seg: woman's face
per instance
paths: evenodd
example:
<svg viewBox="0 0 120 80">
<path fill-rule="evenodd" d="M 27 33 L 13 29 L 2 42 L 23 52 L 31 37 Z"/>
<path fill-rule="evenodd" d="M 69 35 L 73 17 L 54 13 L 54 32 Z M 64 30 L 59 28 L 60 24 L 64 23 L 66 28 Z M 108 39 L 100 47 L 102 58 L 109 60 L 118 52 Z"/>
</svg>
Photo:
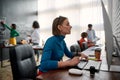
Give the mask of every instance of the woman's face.
<svg viewBox="0 0 120 80">
<path fill-rule="evenodd" d="M 58 26 L 59 31 L 60 29 L 61 35 L 71 34 L 69 33 L 71 33 L 71 29 L 72 27 L 69 23 L 68 19 L 65 19 L 63 22 L 63 24 Z"/>
</svg>

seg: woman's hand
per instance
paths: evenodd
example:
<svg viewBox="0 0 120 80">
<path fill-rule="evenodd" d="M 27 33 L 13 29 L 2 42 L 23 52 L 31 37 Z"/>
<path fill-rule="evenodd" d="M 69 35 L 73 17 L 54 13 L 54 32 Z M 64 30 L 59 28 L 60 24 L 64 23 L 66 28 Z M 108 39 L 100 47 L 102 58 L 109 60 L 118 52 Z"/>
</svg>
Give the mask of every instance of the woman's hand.
<svg viewBox="0 0 120 80">
<path fill-rule="evenodd" d="M 77 56 L 75 57 L 74 57 L 71 59 L 67 60 L 63 62 L 64 61 L 59 61 L 58 64 L 58 68 L 62 68 L 66 67 L 70 66 L 68 67 L 76 66 L 80 61 L 79 57 Z"/>
<path fill-rule="evenodd" d="M 80 57 L 82 58 L 86 58 L 84 59 L 88 60 L 88 56 L 87 56 L 84 54 L 79 52 L 79 53 L 77 54 L 82 56 L 76 56 L 69 60 L 62 62 L 64 61 L 59 61 L 58 64 L 58 68 L 68 67 L 69 65 L 69 67 L 76 66 L 77 66 L 77 65 L 80 61 Z"/>
<path fill-rule="evenodd" d="M 81 55 L 81 57 L 80 55 L 81 59 L 86 58 L 84 59 L 88 60 L 88 56 L 82 53 L 77 53 Z"/>
<path fill-rule="evenodd" d="M 80 61 L 78 56 L 74 57 L 70 60 L 69 61 L 68 66 L 76 66 Z"/>
</svg>

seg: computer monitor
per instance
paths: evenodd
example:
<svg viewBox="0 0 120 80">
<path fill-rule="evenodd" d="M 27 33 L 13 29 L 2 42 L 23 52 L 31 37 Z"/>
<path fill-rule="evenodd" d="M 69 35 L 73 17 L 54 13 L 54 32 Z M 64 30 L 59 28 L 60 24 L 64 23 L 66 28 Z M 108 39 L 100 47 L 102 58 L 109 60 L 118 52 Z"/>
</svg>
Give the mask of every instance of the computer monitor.
<svg viewBox="0 0 120 80">
<path fill-rule="evenodd" d="M 110 70 L 110 67 L 112 63 L 112 55 L 114 51 L 113 41 L 113 37 L 112 26 L 110 21 L 106 10 L 103 2 L 102 1 L 102 0 L 101 1 L 102 6 L 103 18 L 104 27 L 105 35 L 105 43 L 106 55 L 108 66 L 108 70 Z"/>
</svg>

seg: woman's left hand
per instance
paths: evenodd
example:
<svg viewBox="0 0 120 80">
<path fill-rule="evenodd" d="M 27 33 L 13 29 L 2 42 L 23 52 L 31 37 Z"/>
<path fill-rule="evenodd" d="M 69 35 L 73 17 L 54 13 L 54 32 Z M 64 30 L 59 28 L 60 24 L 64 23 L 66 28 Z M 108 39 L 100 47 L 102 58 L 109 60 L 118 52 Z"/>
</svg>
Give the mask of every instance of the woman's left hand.
<svg viewBox="0 0 120 80">
<path fill-rule="evenodd" d="M 88 60 L 88 56 L 83 53 L 77 53 L 80 54 L 81 59 L 84 58 L 87 60 Z"/>
</svg>

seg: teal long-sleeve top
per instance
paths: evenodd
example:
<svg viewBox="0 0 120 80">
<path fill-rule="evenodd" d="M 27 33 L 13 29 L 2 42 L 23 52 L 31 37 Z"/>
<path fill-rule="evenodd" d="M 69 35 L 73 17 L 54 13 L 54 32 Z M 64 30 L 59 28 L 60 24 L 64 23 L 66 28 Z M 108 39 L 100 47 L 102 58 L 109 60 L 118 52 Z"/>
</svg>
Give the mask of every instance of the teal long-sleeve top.
<svg viewBox="0 0 120 80">
<path fill-rule="evenodd" d="M 3 24 L 3 26 L 10 30 L 10 36 L 11 38 L 19 36 L 19 34 L 16 30 L 9 27 L 5 24 Z"/>
<path fill-rule="evenodd" d="M 53 36 L 49 38 L 48 39 L 46 42 L 44 47 L 43 52 L 41 59 L 41 63 L 39 67 L 39 70 L 43 72 L 46 72 L 50 70 L 57 69 L 58 67 L 58 61 L 62 60 L 62 59 L 64 55 L 64 53 L 67 57 L 72 58 L 73 56 L 73 55 L 68 49 L 64 40 L 65 36 L 59 35 L 61 36 Z"/>
</svg>

